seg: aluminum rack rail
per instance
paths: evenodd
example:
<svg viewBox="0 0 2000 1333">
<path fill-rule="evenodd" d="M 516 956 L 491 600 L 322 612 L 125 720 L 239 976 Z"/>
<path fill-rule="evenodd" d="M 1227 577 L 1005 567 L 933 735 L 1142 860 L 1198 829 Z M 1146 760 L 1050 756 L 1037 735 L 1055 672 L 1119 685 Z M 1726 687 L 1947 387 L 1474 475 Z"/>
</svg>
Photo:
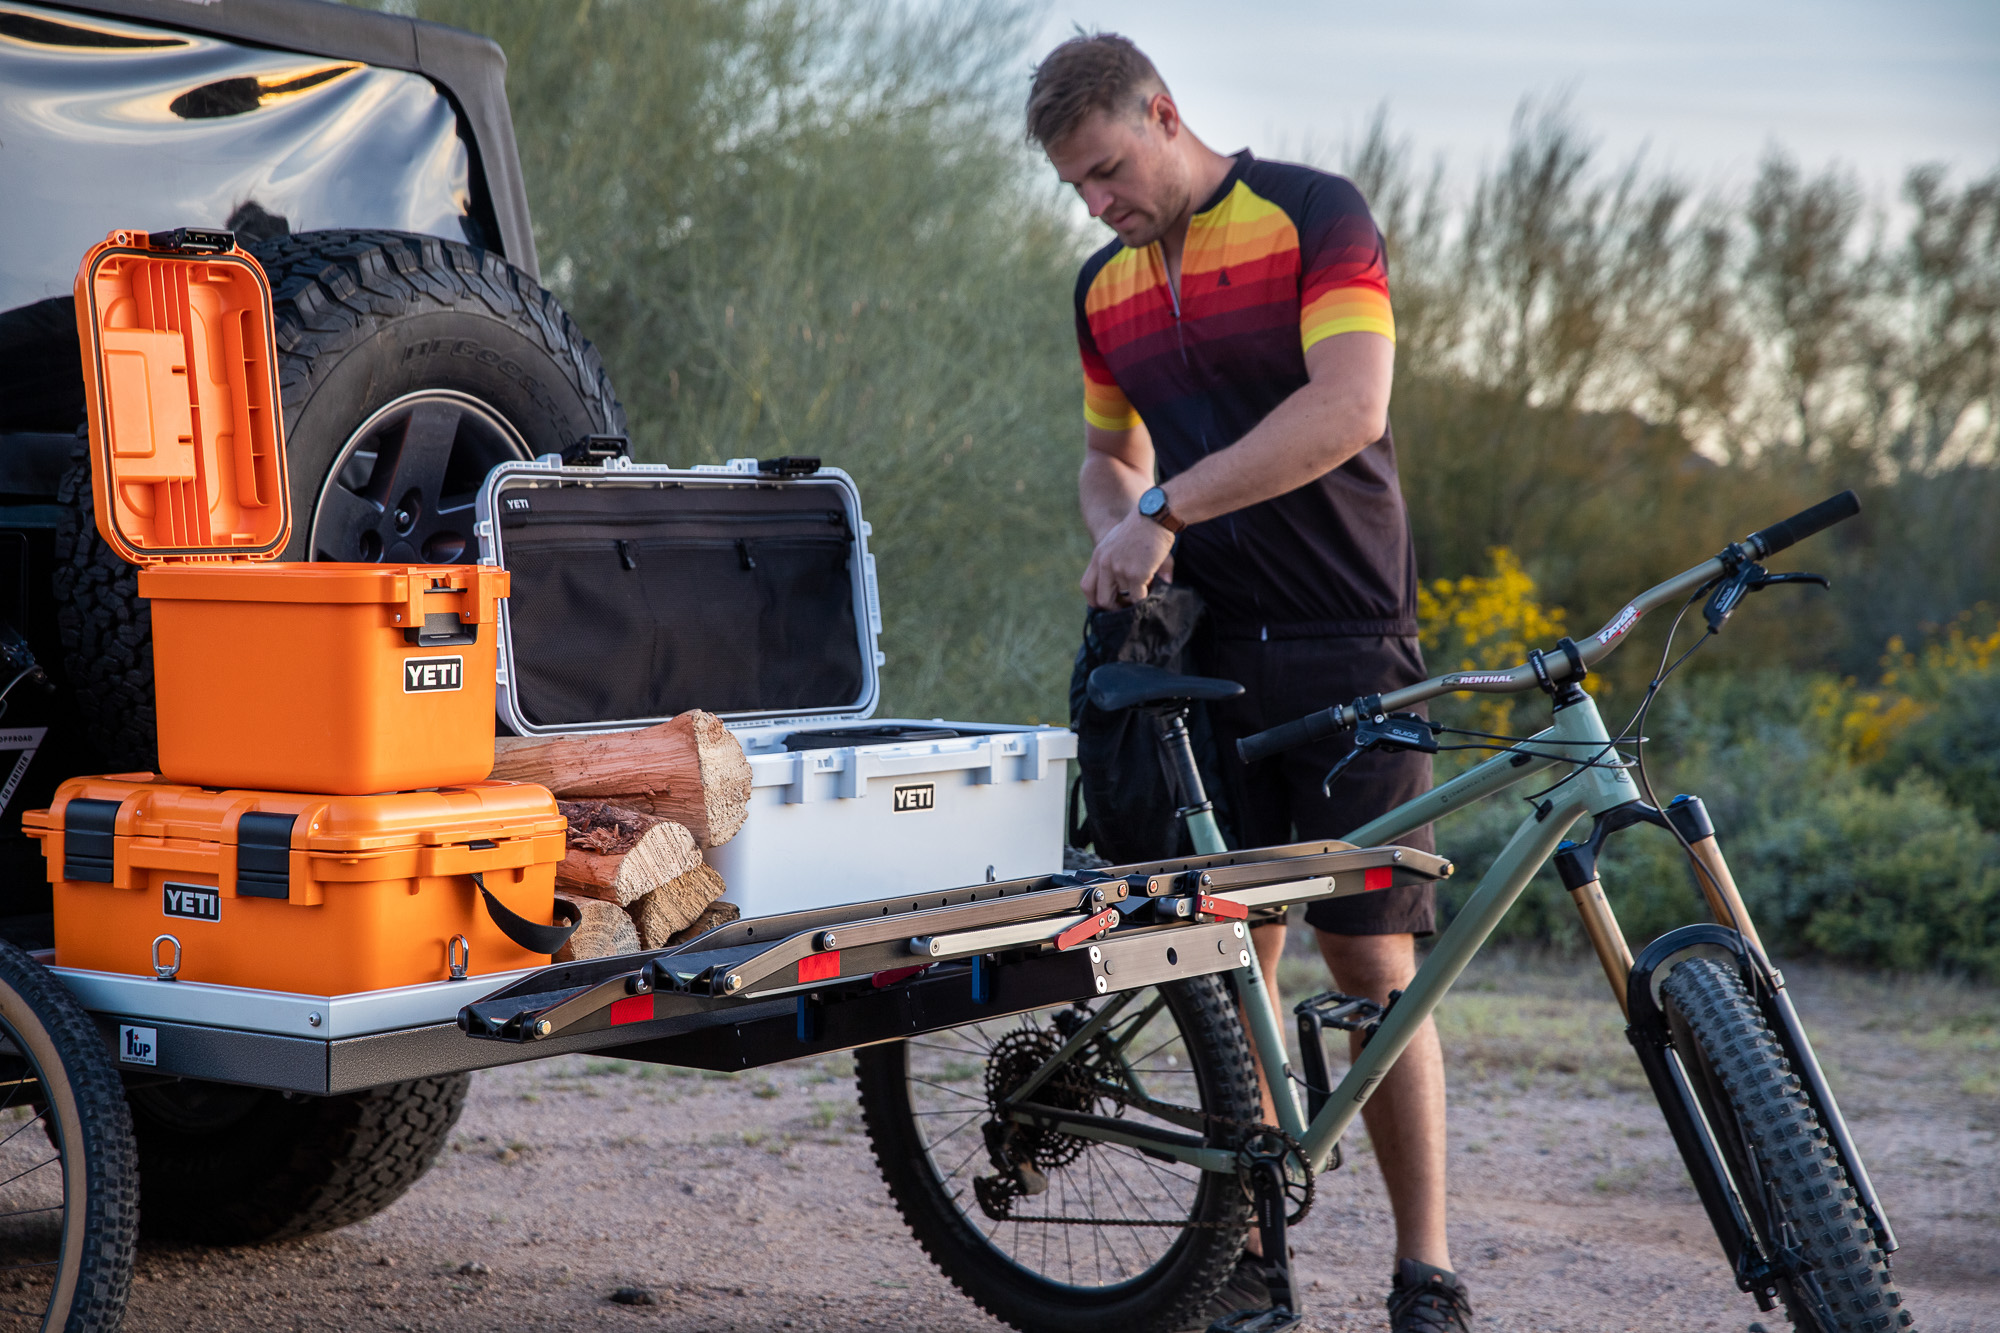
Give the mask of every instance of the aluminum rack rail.
<svg viewBox="0 0 2000 1333">
<path fill-rule="evenodd" d="M 459 1011 L 459 1026 L 470 1037 L 516 1045 L 564 1039 L 711 1010 L 721 1019 L 735 1006 L 792 1000 L 798 1041 L 817 1047 L 825 1007 L 912 984 L 937 968 L 977 1008 L 954 1021 L 992 1016 L 999 991 L 1017 992 L 1027 1008 L 1231 969 L 1247 962 L 1249 908 L 1369 892 L 1450 875 L 1448 860 L 1406 847 L 1355 848 L 1328 842 L 1029 879 L 957 890 L 929 899 L 901 898 L 732 923 L 675 949 L 562 965 L 528 974 Z M 908 1017 L 847 1044 L 909 1035 Z"/>
</svg>

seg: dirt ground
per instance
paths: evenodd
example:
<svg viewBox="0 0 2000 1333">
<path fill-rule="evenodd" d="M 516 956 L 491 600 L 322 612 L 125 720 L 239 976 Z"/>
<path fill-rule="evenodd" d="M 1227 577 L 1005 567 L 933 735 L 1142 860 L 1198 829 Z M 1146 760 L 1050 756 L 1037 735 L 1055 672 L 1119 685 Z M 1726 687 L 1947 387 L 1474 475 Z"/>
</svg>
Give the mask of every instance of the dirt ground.
<svg viewBox="0 0 2000 1333">
<path fill-rule="evenodd" d="M 883 1328 L 948 1333 L 999 1329 L 925 1263 L 872 1168 L 845 1057 L 810 1060 L 731 1077 L 571 1056 L 476 1076 L 466 1114 L 439 1166 L 384 1215 L 332 1235 L 245 1251 L 145 1249 L 126 1325 L 131 1330 L 658 1330 L 662 1333 Z M 1475 1296 L 1479 1329 L 1543 1332 L 1782 1329 L 1734 1288 L 1591 960 L 1566 965 L 1504 954 L 1480 962 L 1439 1013 L 1452 1076 L 1453 1257 Z M 2000 1329 L 2000 992 L 1926 980 L 1899 985 L 1846 973 L 1795 967 L 1787 975 L 1903 1243 L 1895 1273 L 1920 1328 L 1937 1333 Z M 1318 1208 L 1294 1236 L 1313 1329 L 1384 1329 L 1390 1216 L 1364 1135 L 1355 1134 L 1345 1168 L 1321 1179 Z M 1318 983 L 1306 961 L 1287 959 L 1288 989 Z M 620 1287 L 643 1287 L 652 1305 L 613 1303 Z"/>
</svg>

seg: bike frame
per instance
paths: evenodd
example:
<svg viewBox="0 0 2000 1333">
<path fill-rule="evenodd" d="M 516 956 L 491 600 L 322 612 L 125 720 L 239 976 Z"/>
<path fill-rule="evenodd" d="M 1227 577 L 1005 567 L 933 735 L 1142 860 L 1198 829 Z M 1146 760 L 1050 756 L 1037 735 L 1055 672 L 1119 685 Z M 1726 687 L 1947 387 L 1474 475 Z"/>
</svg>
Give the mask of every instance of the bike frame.
<svg viewBox="0 0 2000 1333">
<path fill-rule="evenodd" d="M 1579 689 L 1573 702 L 1557 709 L 1552 726 L 1347 835 L 1343 840 L 1361 846 L 1381 846 L 1557 767 L 1565 771 L 1558 787 L 1525 818 L 1402 994 L 1388 1010 L 1318 1116 L 1308 1124 L 1292 1079 L 1290 1060 L 1255 948 L 1233 973 L 1252 1044 L 1263 1069 L 1284 1074 L 1269 1078 L 1279 1127 L 1301 1143 L 1310 1169 L 1323 1171 L 1354 1118 L 1538 870 L 1579 818 L 1634 801 L 1637 792 L 1590 697 Z M 1235 1170 L 1235 1153 L 1192 1144 L 1175 1144 L 1105 1126 L 1065 1122 L 1062 1132 L 1082 1138 L 1139 1145 L 1206 1170 Z M 1014 1095 L 1025 1100 L 1061 1064 L 1090 1045 L 1125 1007 L 1113 1002 L 1082 1025 Z M 1198 854 L 1224 851 L 1211 821 L 1189 821 Z M 1147 1096 L 1137 1072 L 1123 1071 L 1136 1095 Z M 1037 1107 L 1033 1118 L 1046 1122 L 1047 1111 Z"/>
</svg>

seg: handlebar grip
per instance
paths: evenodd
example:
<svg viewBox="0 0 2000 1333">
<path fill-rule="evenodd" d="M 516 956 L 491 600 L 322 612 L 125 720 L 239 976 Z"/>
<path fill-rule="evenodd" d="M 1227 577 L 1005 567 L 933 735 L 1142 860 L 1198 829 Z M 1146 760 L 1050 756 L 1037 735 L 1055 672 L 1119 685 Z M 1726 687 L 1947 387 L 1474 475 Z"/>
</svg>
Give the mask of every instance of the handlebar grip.
<svg viewBox="0 0 2000 1333">
<path fill-rule="evenodd" d="M 1773 555 L 1822 530 L 1856 515 L 1860 512 L 1859 502 L 1853 490 L 1847 490 L 1789 518 L 1751 534 L 1746 543 L 1755 547 L 1760 558 Z"/>
<path fill-rule="evenodd" d="M 1240 758 L 1246 763 L 1254 763 L 1300 745 L 1332 736 L 1348 729 L 1340 720 L 1341 706 L 1333 706 L 1238 740 L 1236 746 Z"/>
</svg>

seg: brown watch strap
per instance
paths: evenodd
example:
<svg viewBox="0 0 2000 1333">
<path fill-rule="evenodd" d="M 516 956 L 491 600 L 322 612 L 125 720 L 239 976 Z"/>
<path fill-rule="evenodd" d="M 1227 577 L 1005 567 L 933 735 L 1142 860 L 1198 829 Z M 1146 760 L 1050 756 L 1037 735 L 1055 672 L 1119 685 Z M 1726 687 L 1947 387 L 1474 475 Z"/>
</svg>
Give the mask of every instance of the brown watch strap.
<svg viewBox="0 0 2000 1333">
<path fill-rule="evenodd" d="M 1187 525 L 1185 521 L 1174 515 L 1170 507 L 1165 502 L 1165 495 L 1162 490 L 1161 495 L 1163 502 L 1160 509 L 1155 513 L 1144 515 L 1172 534 L 1177 534 L 1184 530 Z"/>
</svg>

